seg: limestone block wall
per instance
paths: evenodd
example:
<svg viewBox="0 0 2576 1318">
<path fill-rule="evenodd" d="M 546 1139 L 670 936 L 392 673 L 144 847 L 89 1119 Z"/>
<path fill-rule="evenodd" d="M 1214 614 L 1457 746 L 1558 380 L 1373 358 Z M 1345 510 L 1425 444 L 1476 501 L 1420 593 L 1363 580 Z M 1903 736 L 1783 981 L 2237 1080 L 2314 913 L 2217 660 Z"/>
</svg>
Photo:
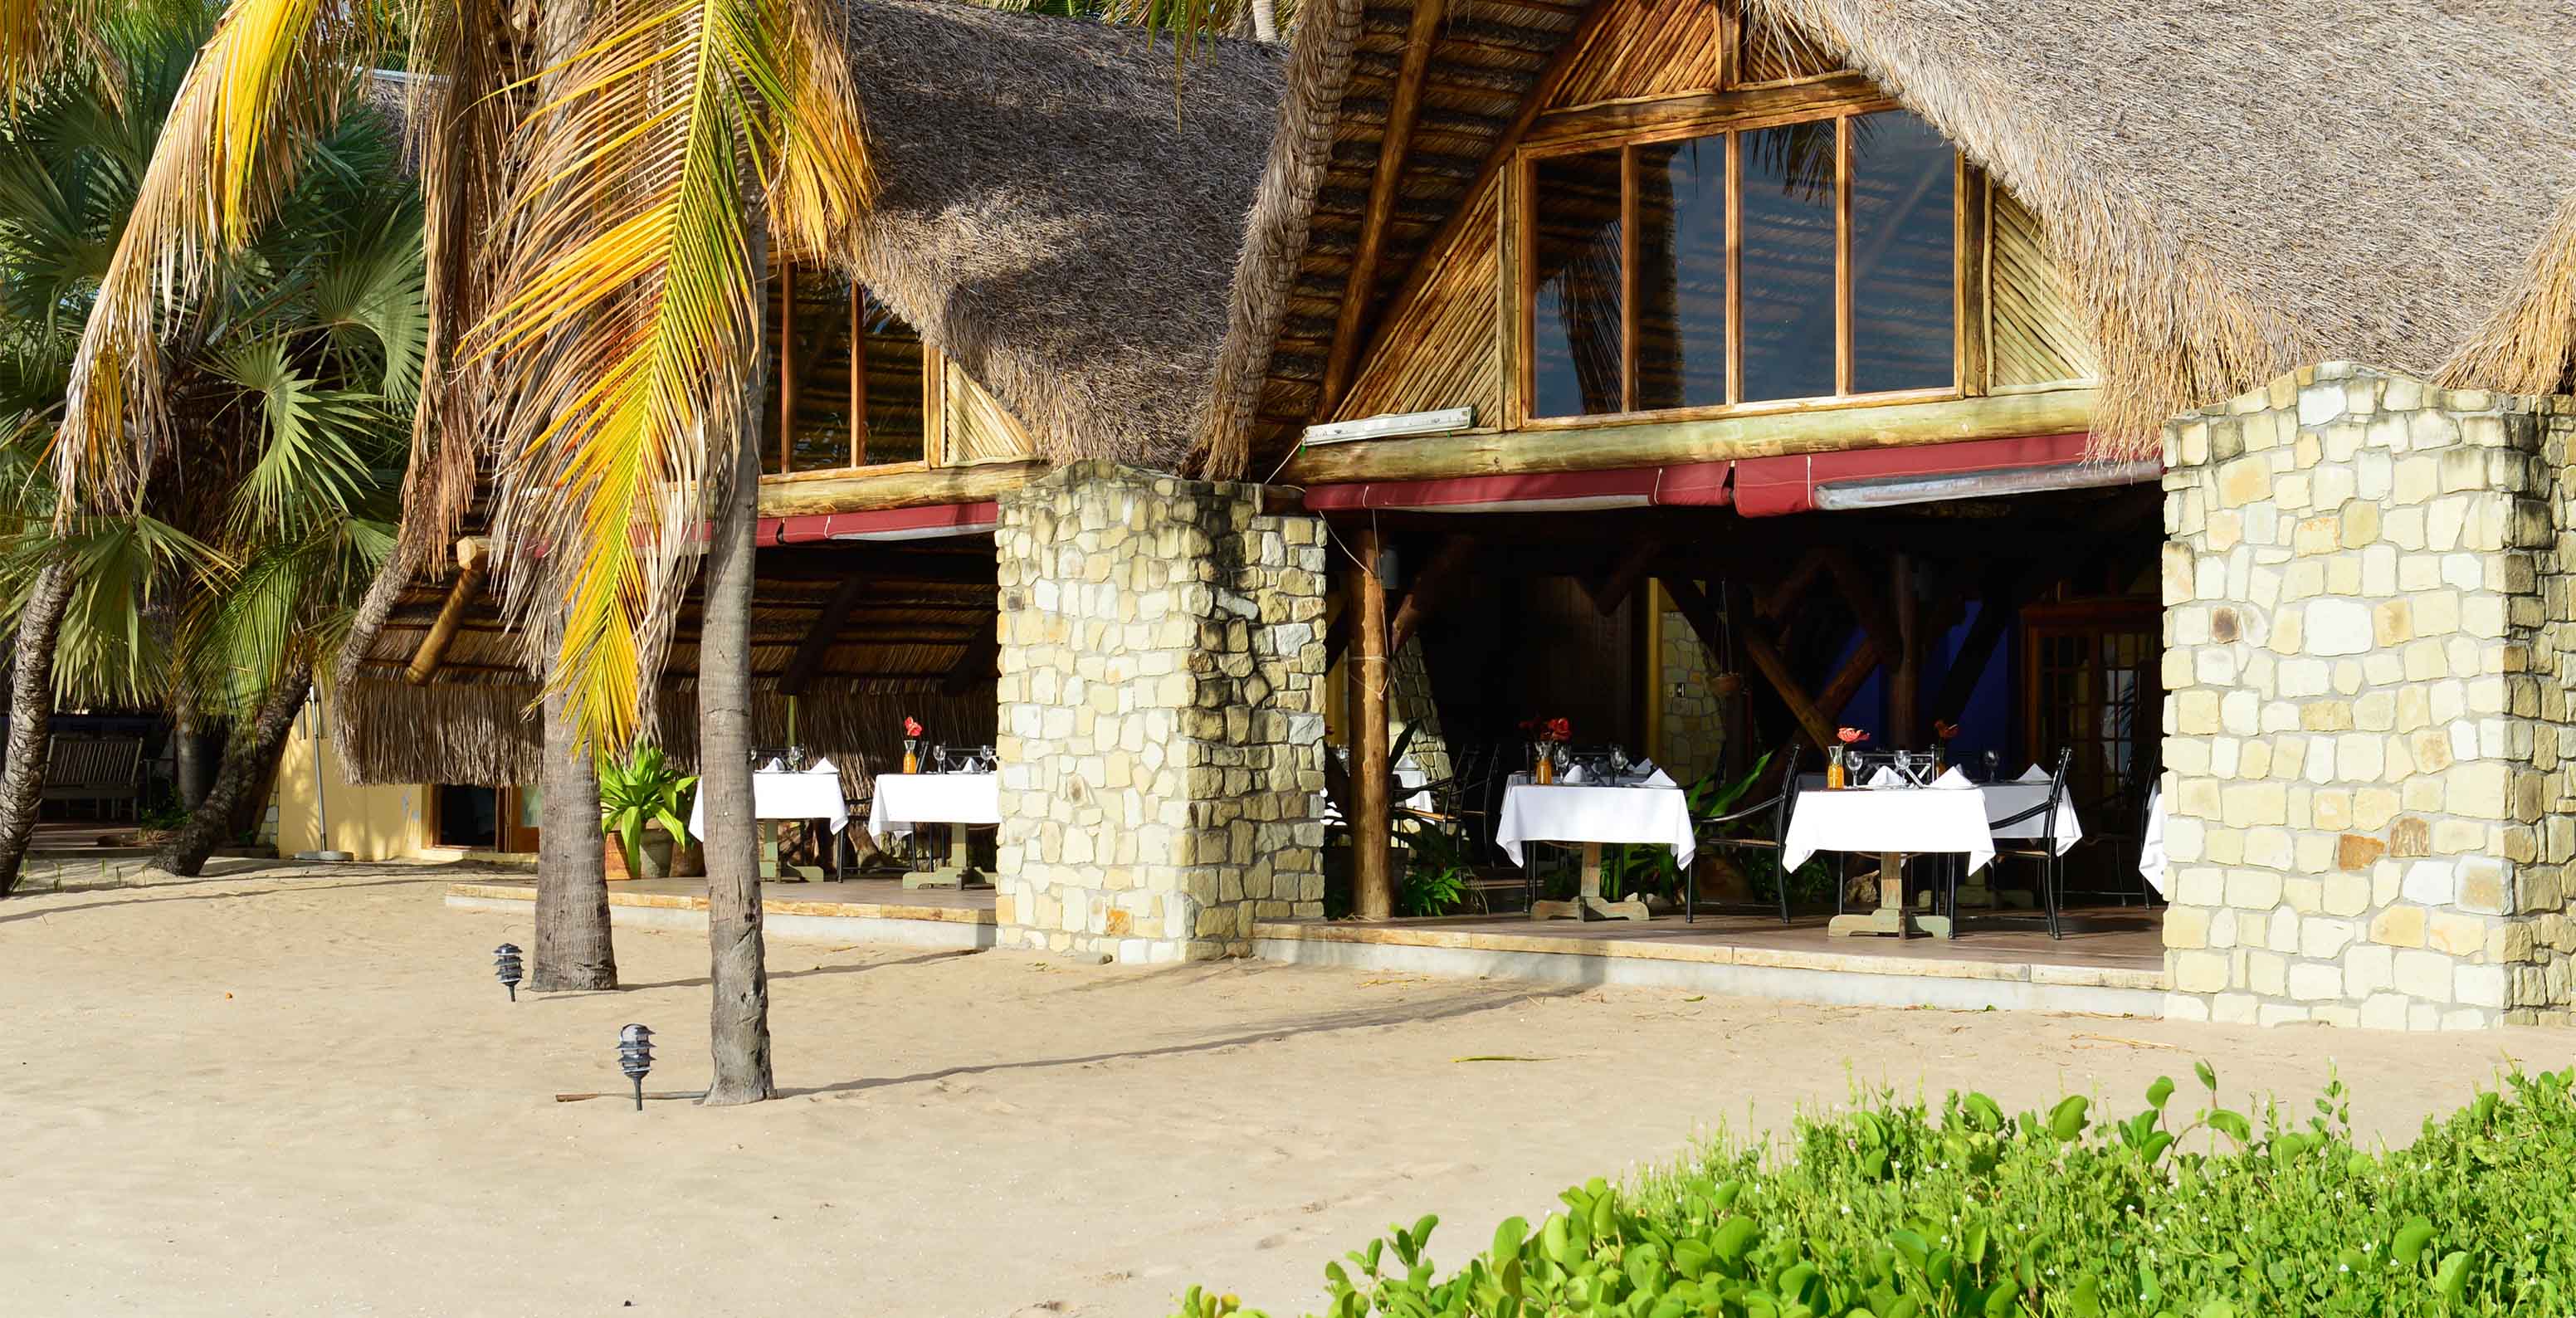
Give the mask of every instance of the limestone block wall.
<svg viewBox="0 0 2576 1318">
<path fill-rule="evenodd" d="M 998 750 L 1002 818 L 997 854 L 998 912 L 1003 944 L 1106 954 L 1128 962 L 1209 958 L 1247 951 L 1252 919 L 1322 914 L 1321 823 L 1313 817 L 1322 787 L 1325 539 L 1315 518 L 1263 514 L 1258 486 L 1194 482 L 1094 461 L 1067 466 L 1003 499 L 996 534 L 999 580 Z"/>
<path fill-rule="evenodd" d="M 2298 1021 L 2408 1029 L 2467 1028 L 2564 1014 L 2571 947 L 2559 870 L 2576 844 L 2567 820 L 2569 736 L 2561 664 L 2576 660 L 2576 617 L 2559 547 L 2572 519 L 2563 487 L 2565 402 L 2440 389 L 2371 369 L 2327 363 L 2171 423 L 2165 438 L 2164 796 L 2173 903 L 2165 922 L 2171 1017 L 2271 1023 Z"/>
<path fill-rule="evenodd" d="M 1715 676 L 1704 646 L 1685 617 L 1671 607 L 1659 583 L 1650 585 L 1651 599 L 1660 613 L 1656 630 L 1658 650 L 1652 672 L 1660 700 L 1656 757 L 1680 782 L 1690 782 L 1718 767 L 1725 743 L 1724 703 L 1713 687 Z"/>
</svg>

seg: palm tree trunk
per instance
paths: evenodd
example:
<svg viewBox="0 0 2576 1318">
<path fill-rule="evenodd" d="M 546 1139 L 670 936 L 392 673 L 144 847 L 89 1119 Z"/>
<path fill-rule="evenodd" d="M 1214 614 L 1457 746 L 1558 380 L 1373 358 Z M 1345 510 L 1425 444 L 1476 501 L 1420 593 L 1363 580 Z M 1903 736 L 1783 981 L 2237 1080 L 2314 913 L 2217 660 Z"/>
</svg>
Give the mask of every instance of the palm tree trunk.
<svg viewBox="0 0 2576 1318">
<path fill-rule="evenodd" d="M 605 874 L 596 763 L 561 692 L 548 696 L 544 704 L 541 823 L 533 956 L 528 987 L 536 991 L 614 990 L 618 985 Z"/>
<path fill-rule="evenodd" d="M 201 716 L 194 703 L 192 691 L 183 689 L 173 695 L 173 723 L 174 787 L 181 809 L 193 811 L 202 802 L 209 788 L 206 778 L 206 765 L 202 743 Z"/>
<path fill-rule="evenodd" d="M 232 834 L 237 813 L 272 779 L 291 727 L 310 693 L 311 671 L 305 660 L 292 661 L 269 688 L 251 721 L 237 728 L 227 742 L 215 781 L 204 800 L 150 863 L 153 868 L 184 876 L 198 875 L 214 849 Z"/>
<path fill-rule="evenodd" d="M 1255 39 L 1266 43 L 1275 42 L 1279 39 L 1277 27 L 1275 0 L 1250 0 L 1247 10 Z"/>
<path fill-rule="evenodd" d="M 0 767 L 0 897 L 15 889 L 37 818 L 48 751 L 50 719 L 54 708 L 53 673 L 57 635 L 72 586 L 69 563 L 56 559 L 39 570 L 22 613 L 16 637 L 5 767 Z"/>
<path fill-rule="evenodd" d="M 753 594 L 761 372 L 754 371 L 748 433 L 737 437 L 734 469 L 717 508 L 705 571 L 698 682 L 700 787 L 703 798 L 711 949 L 713 1082 L 703 1101 L 710 1106 L 748 1103 L 774 1098 L 761 903 L 761 878 L 750 767 L 752 744 L 749 630 Z M 766 246 L 756 236 L 753 246 L 754 280 L 766 280 Z"/>
</svg>

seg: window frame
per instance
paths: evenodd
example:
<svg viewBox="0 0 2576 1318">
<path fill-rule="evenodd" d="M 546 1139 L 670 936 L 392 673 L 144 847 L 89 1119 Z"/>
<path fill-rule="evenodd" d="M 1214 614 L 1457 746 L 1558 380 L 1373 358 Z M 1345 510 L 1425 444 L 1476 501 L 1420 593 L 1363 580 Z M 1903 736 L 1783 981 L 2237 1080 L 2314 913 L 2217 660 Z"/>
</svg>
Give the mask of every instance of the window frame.
<svg viewBox="0 0 2576 1318">
<path fill-rule="evenodd" d="M 867 426 L 864 410 L 865 368 L 864 285 L 852 279 L 845 284 L 841 314 L 847 319 L 851 344 L 850 461 L 837 466 L 794 469 L 795 415 L 801 393 L 792 352 L 778 352 L 771 401 L 779 426 L 774 455 L 782 470 L 762 472 L 764 483 L 808 481 L 919 472 L 948 466 L 943 403 L 944 354 L 922 341 L 923 457 L 889 462 L 864 462 Z M 784 288 L 775 322 L 766 327 L 773 342 L 794 343 L 793 325 L 800 305 L 810 310 L 816 303 L 799 303 L 794 294 L 798 264 L 781 258 L 774 265 L 771 278 Z"/>
<path fill-rule="evenodd" d="M 1671 113 L 1658 114 L 1656 101 L 1633 106 L 1634 124 L 1598 131 L 1532 135 L 1518 146 L 1505 177 L 1506 245 L 1511 363 L 1504 393 L 1507 429 L 1577 430 L 1610 425 L 1688 421 L 1956 400 L 1981 394 L 1982 281 L 1986 276 L 1982 221 L 1970 211 L 1985 204 L 1980 174 L 1953 148 L 1952 379 L 1948 386 L 1852 393 L 1851 121 L 1864 115 L 1905 108 L 1874 88 L 1851 95 L 1847 75 L 1826 74 L 1789 84 L 1766 84 L 1763 92 L 1703 94 L 1670 99 Z M 1836 123 L 1835 393 L 1798 398 L 1744 401 L 1742 373 L 1741 133 L 1824 120 Z M 1727 402 L 1660 409 L 1637 409 L 1637 147 L 1725 135 Z M 1544 416 L 1536 414 L 1535 324 L 1537 293 L 1535 167 L 1542 160 L 1614 149 L 1621 153 L 1622 409 L 1616 412 Z M 1813 93 L 1779 104 L 1779 88 Z M 1753 100 L 1772 103 L 1758 107 L 1725 104 Z"/>
</svg>

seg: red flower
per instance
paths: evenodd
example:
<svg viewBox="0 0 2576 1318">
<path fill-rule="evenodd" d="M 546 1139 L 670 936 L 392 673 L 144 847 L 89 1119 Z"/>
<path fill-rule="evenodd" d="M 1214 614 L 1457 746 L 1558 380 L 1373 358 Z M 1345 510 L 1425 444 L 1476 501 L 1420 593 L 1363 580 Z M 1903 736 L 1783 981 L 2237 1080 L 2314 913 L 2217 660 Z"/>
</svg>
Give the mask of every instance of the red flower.
<svg viewBox="0 0 2576 1318">
<path fill-rule="evenodd" d="M 904 721 L 905 734 L 909 737 L 918 738 L 924 734 L 923 726 L 914 718 L 907 716 Z"/>
<path fill-rule="evenodd" d="M 1560 717 L 1548 721 L 1545 726 L 1545 736 L 1547 740 L 1561 743 L 1570 741 L 1571 735 L 1570 719 Z"/>
<path fill-rule="evenodd" d="M 1836 735 L 1838 740 L 1844 744 L 1849 745 L 1868 740 L 1871 734 L 1859 728 L 1846 726 L 1838 729 Z"/>
<path fill-rule="evenodd" d="M 1940 740 L 1947 741 L 1956 737 L 1961 730 L 1958 724 L 1946 721 L 1936 720 L 1934 724 L 1934 732 Z"/>
</svg>

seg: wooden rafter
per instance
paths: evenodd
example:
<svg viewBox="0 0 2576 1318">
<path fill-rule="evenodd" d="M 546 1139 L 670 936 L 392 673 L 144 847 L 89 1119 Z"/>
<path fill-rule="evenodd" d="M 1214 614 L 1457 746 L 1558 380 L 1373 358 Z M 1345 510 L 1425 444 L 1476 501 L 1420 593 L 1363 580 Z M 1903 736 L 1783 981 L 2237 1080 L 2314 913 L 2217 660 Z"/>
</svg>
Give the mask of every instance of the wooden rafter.
<svg viewBox="0 0 2576 1318">
<path fill-rule="evenodd" d="M 962 695 L 974 690 L 977 685 L 995 679 L 999 645 L 998 629 L 988 624 L 972 638 L 955 666 L 943 679 L 942 690 L 948 695 Z"/>
<path fill-rule="evenodd" d="M 1513 159 L 1524 135 L 1608 25 L 1607 19 L 1622 7 L 1607 0 L 1596 0 L 1536 77 L 1514 118 L 1482 162 L 1473 180 L 1458 194 L 1461 200 L 1421 250 L 1426 254 L 1444 251 L 1466 229 L 1477 209 L 1469 203 L 1485 191 Z M 1399 324 L 1407 310 L 1422 296 L 1439 262 L 1419 259 L 1393 295 L 1365 346 L 1372 351 L 1353 354 L 1353 361 L 1368 359 L 1389 326 Z M 1314 418 L 1324 420 L 1341 401 L 1340 390 L 1329 387 L 1319 393 Z M 1332 352 L 1337 358 L 1345 352 L 1339 331 Z"/>
<path fill-rule="evenodd" d="M 1320 419 L 1338 405 L 1352 378 L 1362 324 L 1374 291 L 1388 225 L 1394 212 L 1410 141 L 1418 121 L 1423 89 L 1447 0 L 1414 0 L 1413 11 L 1350 270 L 1343 292 L 1316 416 Z"/>
<path fill-rule="evenodd" d="M 867 578 L 852 576 L 843 580 L 809 627 L 790 663 L 779 678 L 779 690 L 786 695 L 800 695 L 820 668 L 847 618 L 865 590 Z"/>
<path fill-rule="evenodd" d="M 1474 561 L 1481 545 L 1475 536 L 1454 533 L 1443 540 L 1427 564 L 1414 575 L 1412 586 L 1394 615 L 1390 629 L 1390 653 L 1400 651 L 1417 628 L 1445 599 L 1446 594 Z"/>
<path fill-rule="evenodd" d="M 1610 616 L 1631 595 L 1639 582 L 1646 577 L 1666 547 L 1661 539 L 1645 536 L 1630 548 L 1600 581 L 1584 583 L 1599 615 Z"/>
<path fill-rule="evenodd" d="M 1779 617 L 1797 602 L 1826 571 L 1826 562 L 1820 554 L 1801 555 L 1788 576 L 1755 594 L 1753 606 L 1757 615 L 1767 618 Z"/>
<path fill-rule="evenodd" d="M 414 685 L 426 685 L 441 667 L 444 656 L 463 624 L 472 600 L 481 593 L 490 563 L 489 543 L 478 537 L 467 537 L 457 542 L 456 555 L 459 570 L 433 624 L 419 646 L 405 672 L 406 681 Z"/>
<path fill-rule="evenodd" d="M 1846 548 L 1834 547 L 1825 550 L 1819 555 L 1834 578 L 1839 593 L 1878 649 L 1884 655 L 1898 656 L 1906 652 L 1903 633 L 1897 617 L 1875 585 L 1870 581 L 1857 560 Z"/>
</svg>

